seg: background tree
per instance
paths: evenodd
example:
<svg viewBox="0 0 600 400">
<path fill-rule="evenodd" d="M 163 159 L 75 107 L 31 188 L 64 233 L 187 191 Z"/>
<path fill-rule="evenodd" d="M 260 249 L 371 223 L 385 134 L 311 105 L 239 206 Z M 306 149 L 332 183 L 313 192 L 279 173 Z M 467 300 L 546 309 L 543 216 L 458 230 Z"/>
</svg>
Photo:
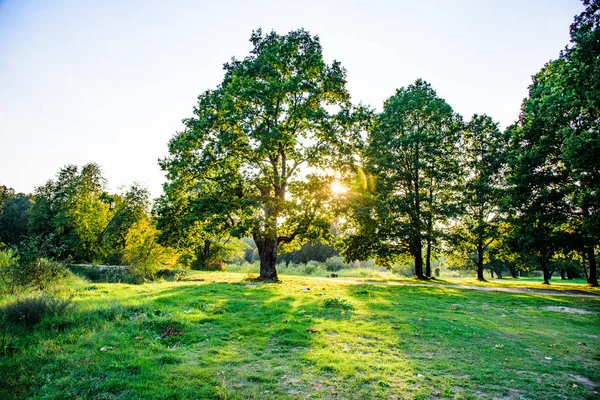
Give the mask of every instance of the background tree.
<svg viewBox="0 0 600 400">
<path fill-rule="evenodd" d="M 561 56 L 561 75 L 557 74 L 552 82 L 554 92 L 560 94 L 563 106 L 553 108 L 554 114 L 562 112 L 568 116 L 568 120 L 561 123 L 558 132 L 563 140 L 562 159 L 570 172 L 571 178 L 574 183 L 572 200 L 576 216 L 580 221 L 580 233 L 589 264 L 589 283 L 594 286 L 598 286 L 595 250 L 600 243 L 600 170 L 597 163 L 600 158 L 600 2 L 596 0 L 583 0 L 586 10 L 576 17 L 570 28 L 572 46 L 566 49 Z"/>
<path fill-rule="evenodd" d="M 463 165 L 463 174 L 464 180 L 461 192 L 462 207 L 464 207 L 461 219 L 460 229 L 463 239 L 467 244 L 468 253 L 475 251 L 475 261 L 478 280 L 484 281 L 484 253 L 487 248 L 499 235 L 500 221 L 500 210 L 502 195 L 502 178 L 501 174 L 505 159 L 504 153 L 506 144 L 502 133 L 490 117 L 486 115 L 474 115 L 466 126 L 464 131 L 461 149 L 461 157 Z"/>
<path fill-rule="evenodd" d="M 64 166 L 59 172 L 56 181 L 51 180 L 41 187 L 36 188 L 34 195 L 34 202 L 30 211 L 30 229 L 33 236 L 34 244 L 43 255 L 64 259 L 71 258 L 76 261 L 98 261 L 102 259 L 103 251 L 101 240 L 101 236 L 110 218 L 110 207 L 103 196 L 105 181 L 102 175 L 100 167 L 94 163 L 89 163 L 80 168 L 73 165 Z"/>
<path fill-rule="evenodd" d="M 440 228 L 438 224 L 455 212 L 454 191 L 459 169 L 457 153 L 458 134 L 460 127 L 460 118 L 444 100 L 439 98 L 430 85 L 421 79 L 406 88 L 398 89 L 395 94 L 385 102 L 383 112 L 379 115 L 369 136 L 365 156 L 365 182 L 371 182 L 366 176 L 374 177 L 374 182 L 363 186 L 367 188 L 363 196 L 355 200 L 354 218 L 357 224 L 357 231 L 346 240 L 344 253 L 348 258 L 365 259 L 375 255 L 382 263 L 389 264 L 406 252 L 414 258 L 416 276 L 424 279 L 423 264 L 423 245 L 426 245 L 427 266 L 430 261 L 431 247 Z"/>
<path fill-rule="evenodd" d="M 277 280 L 277 272 L 275 266 L 278 248 L 297 240 L 313 238 L 327 232 L 331 218 L 326 209 L 332 177 L 325 173 L 340 160 L 352 156 L 351 143 L 359 137 L 353 129 L 355 120 L 346 86 L 346 72 L 336 60 L 330 65 L 324 63 L 319 39 L 302 30 L 294 31 L 282 36 L 272 32 L 264 36 L 260 30 L 251 34 L 252 52 L 243 60 L 233 60 L 225 65 L 225 78 L 219 87 L 200 96 L 193 118 L 185 120 L 186 129 L 174 137 L 169 144 L 170 157 L 161 161 L 161 167 L 166 171 L 169 182 L 164 189 L 169 201 L 175 203 L 177 193 L 187 192 L 194 205 L 184 218 L 202 222 L 209 215 L 229 222 L 222 224 L 235 237 L 252 235 L 260 257 L 260 279 Z M 171 185 L 182 186 L 183 191 L 168 190 Z"/>
<path fill-rule="evenodd" d="M 15 194 L 13 189 L 2 186 L 0 188 L 0 243 L 10 246 L 16 246 L 28 236 L 28 231 L 29 210 L 32 204 L 31 197 L 21 193 Z"/>
<path fill-rule="evenodd" d="M 562 245 L 566 236 L 564 226 L 567 222 L 571 204 L 567 201 L 567 195 L 571 190 L 569 171 L 561 157 L 562 147 L 562 140 L 557 131 L 565 122 L 568 117 L 564 114 L 558 114 L 546 111 L 560 105 L 562 100 L 560 95 L 553 93 L 552 82 L 556 74 L 560 74 L 562 61 L 551 62 L 535 76 L 529 91 L 529 97 L 524 99 L 518 124 L 509 128 L 510 138 L 510 148 L 508 160 L 508 180 L 509 188 L 507 200 L 510 213 L 512 244 L 514 249 L 536 257 L 544 275 L 544 283 L 548 284 L 550 279 L 549 262 Z"/>
</svg>

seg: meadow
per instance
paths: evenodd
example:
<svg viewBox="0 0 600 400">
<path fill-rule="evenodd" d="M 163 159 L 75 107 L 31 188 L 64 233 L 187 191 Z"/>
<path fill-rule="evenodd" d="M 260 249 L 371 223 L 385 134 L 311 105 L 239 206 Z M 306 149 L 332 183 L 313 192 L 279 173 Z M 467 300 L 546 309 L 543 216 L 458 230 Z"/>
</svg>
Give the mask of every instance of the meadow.
<svg viewBox="0 0 600 400">
<path fill-rule="evenodd" d="M 598 399 L 600 376 L 600 297 L 570 292 L 568 297 L 552 291 L 543 294 L 488 292 L 453 288 L 444 283 L 418 287 L 408 278 L 399 285 L 358 284 L 318 278 L 284 276 L 281 284 L 262 284 L 247 280 L 245 274 L 222 272 L 193 272 L 180 281 L 151 283 L 140 285 L 93 283 L 74 278 L 66 290 L 73 295 L 74 309 L 65 315 L 47 318 L 32 328 L 4 323 L 0 364 L 0 399 L 46 398 L 143 399 L 387 398 L 426 399 L 442 398 L 469 399 Z"/>
</svg>

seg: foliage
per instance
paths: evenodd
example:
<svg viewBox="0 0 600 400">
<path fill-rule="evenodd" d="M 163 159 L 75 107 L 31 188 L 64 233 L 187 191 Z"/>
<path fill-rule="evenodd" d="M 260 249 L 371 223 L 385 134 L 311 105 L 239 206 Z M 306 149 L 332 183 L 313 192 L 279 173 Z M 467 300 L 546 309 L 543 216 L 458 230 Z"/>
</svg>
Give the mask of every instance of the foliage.
<svg viewBox="0 0 600 400">
<path fill-rule="evenodd" d="M 120 283 L 135 283 L 137 279 L 132 276 L 129 267 L 123 266 L 115 266 L 95 265 L 69 265 L 70 271 L 79 276 L 91 282 Z"/>
<path fill-rule="evenodd" d="M 156 242 L 157 232 L 156 228 L 146 219 L 142 219 L 134 224 L 130 229 L 125 238 L 125 247 L 123 253 L 123 259 L 126 265 L 132 266 L 129 270 L 135 280 L 140 282 L 153 279 L 158 269 L 164 264 L 173 263 L 176 258 L 176 256 L 172 250 L 162 246 Z"/>
<path fill-rule="evenodd" d="M 46 294 L 36 296 L 20 298 L 1 307 L 0 312 L 4 321 L 14 325 L 23 325 L 27 327 L 32 327 L 41 322 L 44 318 L 52 316 L 59 317 L 70 311 L 74 308 L 71 297 L 67 299 L 62 299 L 50 296 Z"/>
<path fill-rule="evenodd" d="M 113 196 L 104 195 L 104 199 L 109 202 L 112 211 L 112 215 L 107 225 L 104 229 L 100 239 L 104 248 L 106 248 L 106 254 L 105 259 L 109 264 L 116 265 L 120 265 L 123 260 L 123 251 L 126 244 L 126 236 L 130 229 L 138 222 L 143 219 L 148 217 L 149 200 L 150 194 L 147 189 L 138 184 L 134 184 L 121 196 L 117 195 Z"/>
<path fill-rule="evenodd" d="M 325 262 L 327 271 L 338 271 L 342 269 L 347 267 L 347 266 L 346 262 L 345 264 L 343 258 L 339 256 L 334 256 L 336 257 L 329 257 Z"/>
<path fill-rule="evenodd" d="M 30 210 L 30 229 L 32 236 L 41 242 L 47 241 L 52 244 L 44 249 L 53 251 L 41 255 L 54 258 L 65 259 L 71 258 L 75 261 L 90 261 L 102 259 L 103 251 L 101 244 L 101 236 L 110 218 L 110 207 L 102 196 L 105 184 L 100 167 L 94 163 L 89 163 L 80 168 L 74 165 L 67 165 L 60 170 L 55 181 L 51 180 L 36 189 L 34 195 L 34 203 Z"/>
<path fill-rule="evenodd" d="M 14 279 L 17 284 L 23 287 L 34 287 L 40 290 L 48 290 L 57 284 L 68 275 L 68 270 L 63 263 L 53 260 L 45 258 L 40 258 L 32 261 L 20 263 L 19 267 L 16 271 Z"/>
<path fill-rule="evenodd" d="M 456 213 L 456 202 L 454 188 L 458 172 L 457 149 L 460 118 L 444 100 L 440 98 L 428 83 L 418 79 L 414 84 L 397 90 L 395 95 L 388 99 L 369 136 L 365 157 L 365 175 L 374 177 L 374 184 L 365 178 L 363 195 L 356 202 L 353 212 L 357 230 L 347 237 L 343 254 L 349 259 L 367 259 L 374 256 L 383 264 L 390 265 L 403 254 L 409 254 L 414 258 L 416 275 L 423 279 L 423 248 L 425 243 L 428 267 L 432 248 L 439 234 L 438 222 Z"/>
<path fill-rule="evenodd" d="M 27 237 L 28 231 L 29 210 L 32 204 L 31 197 L 20 193 L 16 195 L 5 189 L 2 202 L 0 200 L 0 242 L 10 246 L 14 246 L 18 244 Z"/>
<path fill-rule="evenodd" d="M 161 215 L 188 229 L 210 229 L 240 237 L 252 235 L 260 254 L 262 279 L 277 280 L 275 261 L 279 246 L 327 234 L 331 221 L 330 213 L 326 211 L 332 177 L 323 172 L 340 162 L 352 158 L 352 144 L 360 138 L 355 128 L 358 117 L 352 111 L 346 84 L 345 71 L 337 61 L 328 66 L 323 60 L 319 39 L 300 29 L 281 36 L 274 32 L 264 35 L 260 30 L 253 33 L 250 40 L 253 46 L 249 56 L 242 60 L 234 59 L 225 65 L 225 78 L 217 89 L 204 92 L 198 99 L 193 118 L 185 120 L 186 129 L 174 137 L 169 144 L 170 157 L 161 160 L 161 168 L 166 171 L 169 182 L 165 187 L 165 211 Z"/>
<path fill-rule="evenodd" d="M 461 215 L 461 222 L 455 230 L 462 242 L 462 246 L 466 247 L 465 253 L 475 252 L 474 265 L 477 270 L 478 279 L 483 280 L 484 254 L 490 244 L 496 240 L 500 234 L 501 212 L 500 208 L 503 196 L 503 178 L 502 174 L 505 161 L 505 153 L 506 143 L 505 138 L 492 118 L 486 115 L 474 115 L 465 128 L 461 145 L 461 158 L 463 169 L 463 181 L 460 194 L 463 211 Z"/>
<path fill-rule="evenodd" d="M 0 292 L 7 291 L 14 292 L 15 287 L 18 281 L 19 265 L 19 258 L 12 249 L 9 248 L 5 249 L 0 249 Z"/>
</svg>

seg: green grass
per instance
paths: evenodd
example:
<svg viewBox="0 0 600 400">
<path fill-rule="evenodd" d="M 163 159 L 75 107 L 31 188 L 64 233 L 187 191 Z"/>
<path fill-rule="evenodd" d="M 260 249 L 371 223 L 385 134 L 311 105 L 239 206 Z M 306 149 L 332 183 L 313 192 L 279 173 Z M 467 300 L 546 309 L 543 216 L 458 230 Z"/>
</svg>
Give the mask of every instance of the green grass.
<svg viewBox="0 0 600 400">
<path fill-rule="evenodd" d="M 546 294 L 482 292 L 452 288 L 442 284 L 430 286 L 353 285 L 300 277 L 285 277 L 282 284 L 259 284 L 243 281 L 244 275 L 231 273 L 192 273 L 187 281 L 139 285 L 113 284 L 74 284 L 72 289 L 77 307 L 72 315 L 46 320 L 32 330 L 10 326 L 3 331 L 0 359 L 0 398 L 188 399 L 217 398 L 363 398 L 550 399 L 598 399 L 600 376 L 600 298 L 562 297 Z M 569 307 L 591 313 L 575 314 L 545 310 L 549 306 Z M 160 337 L 170 325 L 177 335 Z"/>
</svg>

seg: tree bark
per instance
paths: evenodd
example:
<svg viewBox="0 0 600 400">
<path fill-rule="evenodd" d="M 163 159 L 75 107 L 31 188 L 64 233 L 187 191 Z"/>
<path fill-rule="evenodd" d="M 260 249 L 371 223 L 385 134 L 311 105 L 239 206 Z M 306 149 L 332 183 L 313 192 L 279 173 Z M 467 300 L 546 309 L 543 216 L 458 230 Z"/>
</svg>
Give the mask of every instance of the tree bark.
<svg viewBox="0 0 600 400">
<path fill-rule="evenodd" d="M 492 280 L 494 277 L 494 270 L 491 268 L 490 267 L 490 272 Z"/>
<path fill-rule="evenodd" d="M 423 264 L 421 248 L 420 245 L 418 249 L 418 254 L 415 254 L 415 275 L 416 275 L 418 279 L 425 279 L 425 277 L 423 273 Z"/>
<path fill-rule="evenodd" d="M 562 269 L 559 271 L 561 276 L 561 280 L 566 280 L 565 271 L 566 270 Z"/>
<path fill-rule="evenodd" d="M 477 247 L 478 258 L 477 261 L 477 280 L 482 281 L 486 281 L 484 277 L 484 270 L 483 249 L 483 244 L 479 243 Z M 493 279 L 493 275 L 492 273 L 492 277 Z"/>
<path fill-rule="evenodd" d="M 543 272 L 543 276 L 544 280 L 543 284 L 547 284 L 548 285 L 550 284 L 549 280 L 551 279 L 551 275 L 545 258 L 544 257 L 540 257 L 540 265 Z"/>
<path fill-rule="evenodd" d="M 589 246 L 587 250 L 588 259 L 589 263 L 589 277 L 588 282 L 591 286 L 598 287 L 599 285 L 598 281 L 597 268 L 594 250 L 594 246 Z"/>
<path fill-rule="evenodd" d="M 431 278 L 431 273 L 432 275 L 431 268 L 431 240 L 428 238 L 426 242 L 427 243 L 426 254 L 426 261 L 425 276 L 429 278 Z"/>
<path fill-rule="evenodd" d="M 259 280 L 273 282 L 278 281 L 276 266 L 277 252 L 277 239 L 267 238 L 255 239 L 260 259 L 260 275 Z"/>
</svg>

